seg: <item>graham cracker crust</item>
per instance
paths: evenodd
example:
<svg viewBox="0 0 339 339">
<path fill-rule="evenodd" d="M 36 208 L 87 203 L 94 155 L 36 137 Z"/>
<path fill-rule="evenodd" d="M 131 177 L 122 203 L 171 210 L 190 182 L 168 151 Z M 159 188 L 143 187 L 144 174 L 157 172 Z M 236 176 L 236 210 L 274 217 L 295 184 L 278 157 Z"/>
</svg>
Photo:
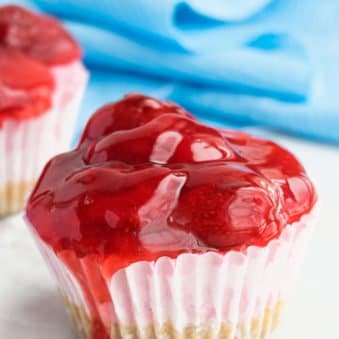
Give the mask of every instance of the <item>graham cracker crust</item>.
<svg viewBox="0 0 339 339">
<path fill-rule="evenodd" d="M 69 314 L 71 319 L 77 330 L 81 338 L 86 339 L 92 339 L 92 333 L 91 320 L 89 316 L 87 314 L 84 309 L 74 304 L 61 292 L 59 293 L 64 304 Z"/>
<path fill-rule="evenodd" d="M 276 328 L 279 322 L 284 304 L 284 301 L 279 301 L 274 308 L 266 308 L 262 317 L 255 318 L 246 324 L 242 323 L 235 328 L 228 324 L 223 323 L 217 328 L 207 325 L 189 325 L 179 331 L 172 322 L 168 321 L 161 325 L 140 326 L 115 324 L 111 326 L 110 335 L 110 339 L 267 339 Z M 71 303 L 63 296 L 63 300 L 82 339 L 93 339 L 92 333 L 91 322 L 90 318 L 82 308 Z"/>
<path fill-rule="evenodd" d="M 34 181 L 23 181 L 19 182 L 12 182 L 0 187 L 0 218 L 4 217 L 13 213 L 19 212 L 22 208 L 24 204 L 26 198 L 29 192 L 32 188 L 34 184 Z"/>
</svg>

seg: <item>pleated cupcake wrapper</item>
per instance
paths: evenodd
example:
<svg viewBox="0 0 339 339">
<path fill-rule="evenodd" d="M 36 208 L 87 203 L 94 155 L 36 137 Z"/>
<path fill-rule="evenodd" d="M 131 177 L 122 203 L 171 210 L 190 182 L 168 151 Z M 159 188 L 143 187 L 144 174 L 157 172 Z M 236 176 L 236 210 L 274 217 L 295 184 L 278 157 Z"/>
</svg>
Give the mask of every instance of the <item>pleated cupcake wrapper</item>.
<svg viewBox="0 0 339 339">
<path fill-rule="evenodd" d="M 80 63 L 76 63 L 69 66 L 59 67 L 52 71 L 56 80 L 56 88 L 51 109 L 40 116 L 22 121 L 6 120 L 0 128 L 0 156 L 2 160 L 0 162 L 0 217 L 7 214 L 17 211 L 21 208 L 25 197 L 42 170 L 47 161 L 56 154 L 67 150 L 70 146 L 81 100 L 83 95 L 87 80 L 87 74 L 83 67 Z M 73 93 L 72 97 L 67 97 L 65 92 L 73 83 L 66 78 L 65 73 L 68 73 L 68 78 L 75 77 L 77 86 L 72 88 Z"/>
<path fill-rule="evenodd" d="M 70 251 L 57 254 L 41 240 L 32 228 L 40 250 L 58 282 L 60 291 L 74 320 L 83 338 L 91 338 L 91 322 L 102 322 L 112 338 L 211 338 L 242 339 L 267 338 L 277 323 L 281 306 L 286 300 L 303 258 L 307 241 L 313 227 L 313 215 L 305 215 L 300 221 L 286 227 L 279 237 L 264 247 L 251 246 L 245 252 L 231 251 L 224 255 L 211 252 L 200 254 L 183 254 L 174 259 L 163 257 L 154 262 L 137 262 L 117 272 L 111 277 L 105 277 L 105 264 L 101 265 L 90 256 L 79 259 Z"/>
</svg>

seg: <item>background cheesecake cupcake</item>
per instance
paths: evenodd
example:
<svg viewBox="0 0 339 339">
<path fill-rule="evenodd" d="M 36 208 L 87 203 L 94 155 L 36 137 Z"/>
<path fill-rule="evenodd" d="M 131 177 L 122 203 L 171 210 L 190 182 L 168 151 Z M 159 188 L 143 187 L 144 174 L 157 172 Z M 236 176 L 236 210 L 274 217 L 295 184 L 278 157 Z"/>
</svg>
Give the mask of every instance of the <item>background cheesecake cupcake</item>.
<svg viewBox="0 0 339 339">
<path fill-rule="evenodd" d="M 81 51 L 79 46 L 65 30 L 58 21 L 50 17 L 33 13 L 23 8 L 15 6 L 0 6 L 0 158 L 0 217 L 19 210 L 28 191 L 37 178 L 43 166 L 52 156 L 69 148 L 81 98 L 87 81 L 87 74 L 81 62 Z"/>
<path fill-rule="evenodd" d="M 304 169 L 292 154 L 274 143 L 239 132 L 215 129 L 202 124 L 177 105 L 138 95 L 130 95 L 119 102 L 105 106 L 94 114 L 87 124 L 79 144 L 73 151 L 57 156 L 48 163 L 27 203 L 26 218 L 43 256 L 58 281 L 60 293 L 83 338 L 97 339 L 116 338 L 266 338 L 276 326 L 292 282 L 301 262 L 312 224 L 312 215 L 316 199 L 315 190 Z"/>
</svg>

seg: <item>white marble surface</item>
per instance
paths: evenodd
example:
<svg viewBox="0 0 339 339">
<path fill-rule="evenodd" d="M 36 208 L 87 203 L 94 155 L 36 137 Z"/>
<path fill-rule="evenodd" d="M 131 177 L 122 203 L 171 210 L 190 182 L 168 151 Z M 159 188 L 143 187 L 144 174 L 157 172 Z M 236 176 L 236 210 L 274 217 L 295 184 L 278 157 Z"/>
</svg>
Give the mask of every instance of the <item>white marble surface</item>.
<svg viewBox="0 0 339 339">
<path fill-rule="evenodd" d="M 292 150 L 303 162 L 316 183 L 321 199 L 321 205 L 318 223 L 313 239 L 310 245 L 307 258 L 292 300 L 286 310 L 284 319 L 280 329 L 273 338 L 278 339 L 339 339 L 339 323 L 338 319 L 339 301 L 339 198 L 339 148 L 315 144 L 273 134 L 271 136 Z M 71 327 L 53 287 L 53 282 L 34 246 L 25 227 L 18 216 L 0 222 L 0 339 L 75 339 Z"/>
</svg>

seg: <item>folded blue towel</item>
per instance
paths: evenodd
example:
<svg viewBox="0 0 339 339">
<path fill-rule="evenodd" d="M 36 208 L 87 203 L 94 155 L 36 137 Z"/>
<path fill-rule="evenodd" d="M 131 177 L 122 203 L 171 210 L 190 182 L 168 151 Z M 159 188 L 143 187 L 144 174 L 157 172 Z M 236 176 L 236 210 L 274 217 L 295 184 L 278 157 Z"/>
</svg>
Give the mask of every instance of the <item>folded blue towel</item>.
<svg viewBox="0 0 339 339">
<path fill-rule="evenodd" d="M 339 78 L 336 74 L 339 70 L 339 46 L 337 39 L 339 32 L 339 0 L 325 0 L 314 2 L 307 0 L 161 0 L 104 0 L 96 2 L 89 0 L 33 0 L 34 5 L 65 20 L 67 26 L 85 48 L 85 59 L 93 74 L 80 125 L 84 123 L 90 111 L 104 102 L 115 99 L 125 92 L 138 91 L 177 101 L 201 117 L 219 124 L 240 123 L 261 125 L 321 140 L 339 143 Z"/>
</svg>

